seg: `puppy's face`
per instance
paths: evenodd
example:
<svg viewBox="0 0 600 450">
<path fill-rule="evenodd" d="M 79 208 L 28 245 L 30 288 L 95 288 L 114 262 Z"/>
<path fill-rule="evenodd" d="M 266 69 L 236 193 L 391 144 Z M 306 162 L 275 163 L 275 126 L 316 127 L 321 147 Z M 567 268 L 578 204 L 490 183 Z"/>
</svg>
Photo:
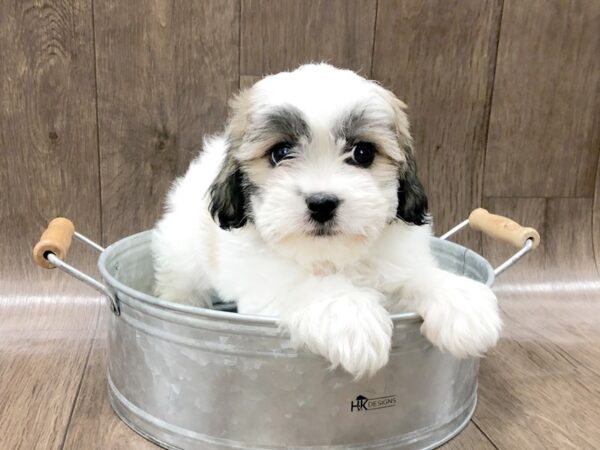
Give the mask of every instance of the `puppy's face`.
<svg viewBox="0 0 600 450">
<path fill-rule="evenodd" d="M 302 262 L 313 264 L 328 262 L 338 266 L 360 257 L 386 226 L 397 219 L 421 226 L 427 221 L 427 201 L 417 177 L 404 105 L 388 91 L 352 72 L 321 64 L 303 66 L 296 70 L 267 77 L 239 96 L 232 104 L 232 114 L 226 131 L 229 148 L 222 170 L 211 188 L 211 211 L 223 228 L 238 228 L 251 221 L 263 239 L 273 248 Z"/>
</svg>

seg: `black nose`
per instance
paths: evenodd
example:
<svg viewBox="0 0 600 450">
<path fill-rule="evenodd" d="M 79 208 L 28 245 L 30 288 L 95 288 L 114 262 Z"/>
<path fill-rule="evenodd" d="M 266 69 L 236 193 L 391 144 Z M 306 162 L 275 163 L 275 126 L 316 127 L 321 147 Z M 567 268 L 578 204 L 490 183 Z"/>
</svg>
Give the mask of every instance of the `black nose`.
<svg viewBox="0 0 600 450">
<path fill-rule="evenodd" d="M 312 219 L 320 223 L 324 223 L 333 218 L 336 209 L 340 203 L 340 201 L 338 197 L 332 194 L 324 193 L 315 193 L 306 198 L 306 203 L 310 212 Z"/>
</svg>

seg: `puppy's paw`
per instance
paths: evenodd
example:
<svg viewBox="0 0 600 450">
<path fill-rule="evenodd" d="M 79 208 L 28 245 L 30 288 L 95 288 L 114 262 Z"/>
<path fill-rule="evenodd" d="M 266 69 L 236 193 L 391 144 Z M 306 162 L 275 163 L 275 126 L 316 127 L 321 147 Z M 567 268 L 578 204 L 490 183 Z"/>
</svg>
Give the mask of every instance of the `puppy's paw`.
<svg viewBox="0 0 600 450">
<path fill-rule="evenodd" d="M 388 362 L 393 326 L 388 313 L 380 304 L 380 294 L 373 290 L 361 289 L 338 296 L 316 300 L 312 302 L 292 317 L 288 324 L 295 347 L 305 346 L 308 350 L 321 355 L 330 361 L 333 367 L 341 366 L 357 379 L 373 375 Z"/>
<path fill-rule="evenodd" d="M 431 342 L 442 350 L 461 358 L 469 356 L 480 356 L 496 344 L 499 338 L 502 324 L 495 295 L 489 287 L 465 277 L 454 276 L 447 279 L 443 286 L 438 286 L 432 293 L 431 297 L 424 302 L 421 313 L 424 320 L 421 331 Z"/>
</svg>

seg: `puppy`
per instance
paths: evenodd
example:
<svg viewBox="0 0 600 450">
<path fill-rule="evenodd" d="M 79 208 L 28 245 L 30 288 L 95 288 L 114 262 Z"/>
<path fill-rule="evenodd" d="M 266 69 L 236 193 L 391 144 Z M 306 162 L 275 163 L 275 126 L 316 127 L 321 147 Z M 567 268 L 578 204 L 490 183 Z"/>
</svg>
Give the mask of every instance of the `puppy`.
<svg viewBox="0 0 600 450">
<path fill-rule="evenodd" d="M 435 346 L 458 357 L 480 355 L 497 341 L 501 326 L 496 299 L 491 290 L 484 285 L 439 269 L 430 250 L 430 229 L 426 195 L 418 178 L 405 105 L 389 91 L 353 72 L 322 64 L 309 64 L 295 70 L 266 77 L 238 95 L 231 103 L 231 113 L 224 134 L 206 139 L 203 151 L 191 164 L 185 176 L 175 182 L 168 196 L 166 213 L 155 229 L 153 247 L 156 275 L 155 294 L 161 298 L 210 308 L 212 292 L 225 300 L 236 300 L 240 313 L 276 316 L 289 331 L 293 344 L 324 356 L 335 366 L 339 365 L 355 377 L 370 376 L 387 363 L 393 326 L 389 314 L 413 309 L 423 317 L 422 332 Z"/>
</svg>

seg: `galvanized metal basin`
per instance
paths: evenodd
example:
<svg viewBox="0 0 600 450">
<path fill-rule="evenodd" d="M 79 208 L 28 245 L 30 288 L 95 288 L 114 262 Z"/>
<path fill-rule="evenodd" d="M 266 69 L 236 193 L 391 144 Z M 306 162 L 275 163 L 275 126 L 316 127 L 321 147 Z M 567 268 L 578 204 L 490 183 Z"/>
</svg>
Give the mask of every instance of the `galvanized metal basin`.
<svg viewBox="0 0 600 450">
<path fill-rule="evenodd" d="M 355 382 L 341 369 L 330 371 L 324 358 L 291 349 L 288 337 L 279 333 L 275 319 L 210 310 L 171 303 L 151 296 L 153 276 L 151 249 L 151 235 L 149 231 L 118 240 L 101 254 L 99 267 L 106 284 L 117 294 L 121 316 L 111 314 L 109 332 L 108 379 L 110 401 L 117 414 L 135 431 L 166 448 L 201 449 L 318 449 L 413 449 L 434 448 L 452 437 L 464 427 L 473 413 L 476 403 L 478 358 L 459 360 L 434 348 L 420 333 L 420 318 L 413 312 L 394 316 L 393 344 L 389 364 L 370 380 Z M 457 244 L 433 238 L 432 247 L 442 267 L 490 285 L 494 279 L 493 269 L 484 258 Z"/>
</svg>

